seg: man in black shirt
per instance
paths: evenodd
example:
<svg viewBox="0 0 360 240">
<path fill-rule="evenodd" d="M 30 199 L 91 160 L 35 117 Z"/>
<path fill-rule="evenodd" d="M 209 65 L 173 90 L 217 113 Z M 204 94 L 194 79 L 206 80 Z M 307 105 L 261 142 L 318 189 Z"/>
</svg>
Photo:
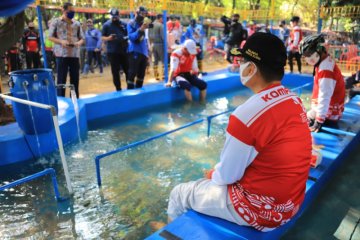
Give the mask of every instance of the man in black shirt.
<svg viewBox="0 0 360 240">
<path fill-rule="evenodd" d="M 239 48 L 242 41 L 246 39 L 247 37 L 247 31 L 244 31 L 242 26 L 239 22 L 239 18 L 240 18 L 239 14 L 233 14 L 231 21 L 228 18 L 224 17 L 221 18 L 225 25 L 224 29 L 225 41 L 226 45 L 225 46 L 225 50 L 227 54 L 226 56 L 226 60 L 230 63 L 232 63 L 230 51 L 233 48 Z"/>
<path fill-rule="evenodd" d="M 111 19 L 106 22 L 103 26 L 102 31 L 102 40 L 107 42 L 107 55 L 111 65 L 111 70 L 113 78 L 113 82 L 115 86 L 117 91 L 121 90 L 120 72 L 121 68 L 124 72 L 126 77 L 126 81 L 128 81 L 128 58 L 127 53 L 128 39 L 126 27 L 126 24 L 120 21 L 119 11 L 113 7 L 109 12 Z"/>
</svg>

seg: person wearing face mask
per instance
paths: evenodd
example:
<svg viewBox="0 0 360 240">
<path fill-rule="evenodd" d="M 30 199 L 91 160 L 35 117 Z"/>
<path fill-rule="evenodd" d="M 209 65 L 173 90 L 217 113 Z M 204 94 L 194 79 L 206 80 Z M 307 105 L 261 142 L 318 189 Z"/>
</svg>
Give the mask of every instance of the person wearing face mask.
<svg viewBox="0 0 360 240">
<path fill-rule="evenodd" d="M 85 65 L 83 70 L 84 74 L 88 74 L 89 71 L 91 67 L 93 59 L 97 61 L 100 69 L 100 73 L 104 72 L 103 71 L 101 56 L 101 48 L 102 44 L 101 37 L 102 37 L 101 32 L 97 29 L 94 28 L 92 19 L 87 19 L 87 30 L 85 33 L 85 39 L 87 55 L 87 61 Z M 92 68 L 91 71 L 93 72 Z"/>
<path fill-rule="evenodd" d="M 194 181 L 177 185 L 170 193 L 167 213 L 170 221 L 178 217 L 189 209 L 208 215 L 224 219 L 239 225 L 251 226 L 260 231 L 270 231 L 289 221 L 298 211 L 304 199 L 311 157 L 312 145 L 311 135 L 307 125 L 306 113 L 299 97 L 281 85 L 287 57 L 285 47 L 282 41 L 274 35 L 267 33 L 254 33 L 247 41 L 241 50 L 233 51 L 234 55 L 240 57 L 240 79 L 242 83 L 253 91 L 254 95 L 241 105 L 231 114 L 226 131 L 226 140 L 220 156 L 220 160 L 211 171 L 204 171 L 204 178 Z"/>
<path fill-rule="evenodd" d="M 117 91 L 121 91 L 120 70 L 122 69 L 125 74 L 126 81 L 128 81 L 128 71 L 129 65 L 127 53 L 128 41 L 128 35 L 125 23 L 121 21 L 118 9 L 112 8 L 109 12 L 111 18 L 103 25 L 102 32 L 102 40 L 106 42 L 107 51 L 107 55 L 110 62 L 112 75 L 114 84 Z"/>
<path fill-rule="evenodd" d="M 207 83 L 204 81 L 198 78 L 198 68 L 196 59 L 197 50 L 196 45 L 194 41 L 189 39 L 184 42 L 183 47 L 174 51 L 171 55 L 170 64 L 170 71 L 168 81 L 165 86 L 167 87 L 171 87 L 174 80 L 180 88 L 184 90 L 185 96 L 188 101 L 192 101 L 192 97 L 191 90 L 192 86 L 197 87 L 200 91 L 200 101 L 205 101 L 206 97 L 206 93 Z"/>
<path fill-rule="evenodd" d="M 79 85 L 80 65 L 79 61 L 80 53 L 80 47 L 84 42 L 84 34 L 82 30 L 80 22 L 74 19 L 75 14 L 73 4 L 69 2 L 63 3 L 62 12 L 62 16 L 51 21 L 51 25 L 49 31 L 49 40 L 54 42 L 54 46 L 53 51 L 56 57 L 57 75 L 57 84 L 66 84 L 67 73 L 70 72 L 70 83 L 74 85 L 76 94 L 79 99 Z M 65 96 L 65 88 L 58 88 L 58 96 Z"/>
<path fill-rule="evenodd" d="M 23 45 L 23 49 L 25 53 L 27 69 L 38 68 L 40 67 L 40 56 L 39 52 L 40 44 L 40 36 L 38 32 L 35 28 L 33 23 L 32 21 L 28 23 L 28 29 L 25 29 L 22 39 Z"/>
<path fill-rule="evenodd" d="M 314 66 L 314 83 L 312 97 L 311 109 L 307 114 L 309 121 L 310 131 L 318 132 L 324 124 L 336 127 L 338 121 L 342 116 L 344 110 L 345 92 L 345 83 L 341 72 L 335 62 L 327 52 L 324 46 L 325 41 L 323 36 L 319 34 L 307 36 L 300 44 L 300 53 L 304 56 L 305 60 L 309 65 Z"/>
<path fill-rule="evenodd" d="M 140 6 L 137 10 L 135 19 L 130 20 L 130 21 L 127 25 L 127 29 L 129 37 L 129 44 L 128 48 L 129 58 L 129 70 L 128 89 L 141 88 L 143 85 L 149 55 L 147 41 L 145 37 L 145 30 L 149 28 L 150 23 L 144 21 L 147 16 L 147 11 L 144 7 Z"/>
</svg>

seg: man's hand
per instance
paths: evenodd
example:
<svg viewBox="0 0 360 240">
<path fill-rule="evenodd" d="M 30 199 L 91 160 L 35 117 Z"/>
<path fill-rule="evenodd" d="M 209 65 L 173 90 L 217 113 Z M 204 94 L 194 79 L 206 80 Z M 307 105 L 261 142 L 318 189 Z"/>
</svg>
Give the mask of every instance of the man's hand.
<svg viewBox="0 0 360 240">
<path fill-rule="evenodd" d="M 143 23 L 140 28 L 141 31 L 145 31 L 145 29 L 147 29 L 149 25 L 150 24 L 144 23 Z"/>
<path fill-rule="evenodd" d="M 60 40 L 61 42 L 62 47 L 68 47 L 69 43 L 69 41 L 67 40 Z"/>
<path fill-rule="evenodd" d="M 317 121 L 315 121 L 309 128 L 311 132 L 319 132 L 323 124 L 324 123 L 321 123 Z"/>
<path fill-rule="evenodd" d="M 165 86 L 166 87 L 171 87 L 172 85 L 172 83 L 170 81 L 166 83 Z"/>
<path fill-rule="evenodd" d="M 99 52 L 101 50 L 97 48 L 94 49 L 95 52 Z"/>
<path fill-rule="evenodd" d="M 75 47 L 80 47 L 82 45 L 82 41 L 81 40 L 79 41 L 74 43 Z"/>
</svg>

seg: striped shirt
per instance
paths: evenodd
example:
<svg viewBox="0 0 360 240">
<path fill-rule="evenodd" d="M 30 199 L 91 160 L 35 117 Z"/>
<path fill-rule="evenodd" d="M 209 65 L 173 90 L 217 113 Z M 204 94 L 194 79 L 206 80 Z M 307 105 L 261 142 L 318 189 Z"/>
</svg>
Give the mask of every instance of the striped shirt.
<svg viewBox="0 0 360 240">
<path fill-rule="evenodd" d="M 49 32 L 49 37 L 53 37 L 57 38 L 61 40 L 67 40 L 68 42 L 73 44 L 84 38 L 84 34 L 82 30 L 81 26 L 79 22 L 73 19 L 72 18 L 71 23 L 69 23 L 61 17 L 53 20 L 50 27 Z M 55 43 L 54 46 L 53 51 L 56 57 L 65 57 L 80 58 L 80 47 L 64 47 L 60 44 Z"/>
</svg>

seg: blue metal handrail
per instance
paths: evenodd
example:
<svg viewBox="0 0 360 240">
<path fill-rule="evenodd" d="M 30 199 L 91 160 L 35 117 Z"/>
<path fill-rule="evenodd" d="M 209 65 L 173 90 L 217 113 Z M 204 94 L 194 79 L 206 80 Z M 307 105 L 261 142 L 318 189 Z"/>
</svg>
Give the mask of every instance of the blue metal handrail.
<svg viewBox="0 0 360 240">
<path fill-rule="evenodd" d="M 136 142 L 127 145 L 116 149 L 106 153 L 96 156 L 95 159 L 96 170 L 98 186 L 101 186 L 102 184 L 100 168 L 100 160 L 105 157 L 121 152 L 128 149 L 145 143 L 159 138 L 169 134 L 180 130 L 191 126 L 202 122 L 206 119 L 203 118 L 190 123 L 184 125 L 178 128 L 162 133 L 146 139 Z M 210 136 L 211 120 L 216 117 L 234 111 L 234 109 L 231 109 L 226 111 L 212 115 L 206 117 L 206 118 L 208 125 L 207 134 L 208 138 Z M 313 83 L 307 83 L 297 87 L 290 90 L 293 91 L 298 90 L 300 89 L 299 95 L 301 95 L 301 89 L 303 88 L 311 85 Z"/>
<path fill-rule="evenodd" d="M 96 156 L 95 161 L 97 178 L 98 186 L 101 186 L 102 182 L 101 180 L 100 165 L 100 160 L 103 158 L 128 149 L 145 143 L 159 138 L 169 134 L 180 130 L 194 125 L 200 123 L 204 121 L 204 119 L 200 119 L 193 122 L 189 123 L 177 128 L 154 136 L 137 142 L 132 143 L 103 154 Z"/>
<path fill-rule="evenodd" d="M 300 97 L 302 93 L 302 89 L 308 86 L 310 86 L 314 83 L 311 82 L 309 83 L 307 83 L 297 87 L 291 89 L 291 91 L 295 92 L 297 89 L 298 93 L 299 97 Z"/>
<path fill-rule="evenodd" d="M 35 179 L 49 174 L 51 177 L 54 189 L 56 200 L 59 201 L 63 200 L 65 199 L 61 197 L 58 189 L 58 185 L 56 177 L 56 173 L 54 169 L 52 168 L 48 168 L 42 171 L 28 176 L 14 181 L 8 184 L 4 185 L 0 187 L 0 191 L 5 191 L 3 190 L 8 189 L 16 186 L 30 181 Z"/>
<path fill-rule="evenodd" d="M 207 134 L 208 138 L 210 136 L 211 120 L 216 117 L 227 113 L 235 111 L 233 110 L 235 109 L 231 109 L 220 113 L 209 116 L 207 118 L 208 127 Z"/>
</svg>

